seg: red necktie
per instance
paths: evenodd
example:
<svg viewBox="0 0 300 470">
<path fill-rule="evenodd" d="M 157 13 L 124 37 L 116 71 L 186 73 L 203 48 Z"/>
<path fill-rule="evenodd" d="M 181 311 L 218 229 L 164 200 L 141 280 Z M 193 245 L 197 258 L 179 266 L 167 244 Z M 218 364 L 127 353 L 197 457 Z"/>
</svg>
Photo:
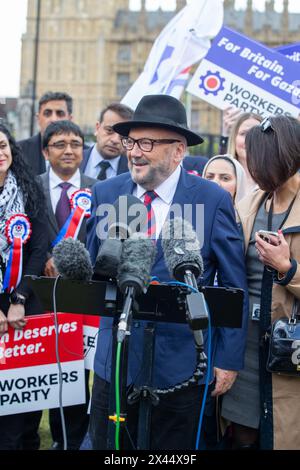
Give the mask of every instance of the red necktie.
<svg viewBox="0 0 300 470">
<path fill-rule="evenodd" d="M 147 191 L 144 195 L 144 205 L 146 206 L 147 212 L 147 234 L 149 238 L 155 239 L 156 237 L 156 228 L 155 215 L 152 206 L 152 202 L 157 196 L 157 194 L 153 191 Z"/>
</svg>

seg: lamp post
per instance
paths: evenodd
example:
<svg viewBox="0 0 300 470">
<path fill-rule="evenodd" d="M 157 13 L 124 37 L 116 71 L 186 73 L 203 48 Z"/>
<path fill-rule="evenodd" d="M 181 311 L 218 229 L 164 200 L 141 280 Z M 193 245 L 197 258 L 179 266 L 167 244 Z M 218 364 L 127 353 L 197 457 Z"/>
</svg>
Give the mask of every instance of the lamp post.
<svg viewBox="0 0 300 470">
<path fill-rule="evenodd" d="M 34 56 L 33 73 L 32 96 L 32 107 L 31 116 L 30 135 L 32 136 L 34 132 L 35 109 L 36 93 L 37 76 L 38 68 L 38 58 L 39 40 L 40 24 L 41 4 L 41 0 L 36 0 L 37 2 L 36 28 L 36 32 L 34 46 Z"/>
</svg>

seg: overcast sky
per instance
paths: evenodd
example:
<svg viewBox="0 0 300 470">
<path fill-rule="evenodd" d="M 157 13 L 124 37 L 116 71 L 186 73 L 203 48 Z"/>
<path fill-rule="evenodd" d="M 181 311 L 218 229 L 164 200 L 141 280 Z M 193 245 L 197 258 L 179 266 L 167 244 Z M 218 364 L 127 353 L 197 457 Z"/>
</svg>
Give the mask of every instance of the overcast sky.
<svg viewBox="0 0 300 470">
<path fill-rule="evenodd" d="M 1 21 L 0 34 L 1 56 L 0 93 L 0 97 L 9 97 L 18 96 L 19 92 L 20 59 L 21 57 L 21 38 L 22 34 L 26 29 L 27 0 L 1 0 Z M 147 5 L 148 8 L 155 9 L 159 6 L 163 8 L 170 9 L 174 8 L 175 0 L 148 0 Z M 300 0 L 290 0 L 290 10 L 296 12 L 300 12 Z M 264 5 L 264 0 L 253 0 L 254 7 L 258 10 L 262 10 Z M 139 8 L 140 0 L 130 0 L 132 9 Z M 243 8 L 247 2 L 246 0 L 236 0 L 236 7 Z M 283 0 L 275 0 L 276 9 L 281 12 L 282 8 Z M 101 2 L 106 0 L 97 0 Z"/>
</svg>

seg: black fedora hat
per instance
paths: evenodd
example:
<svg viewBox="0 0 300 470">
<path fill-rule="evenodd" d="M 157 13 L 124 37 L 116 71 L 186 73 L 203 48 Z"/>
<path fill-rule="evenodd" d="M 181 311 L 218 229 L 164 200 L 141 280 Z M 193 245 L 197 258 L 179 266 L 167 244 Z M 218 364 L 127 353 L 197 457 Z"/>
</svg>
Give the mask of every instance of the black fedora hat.
<svg viewBox="0 0 300 470">
<path fill-rule="evenodd" d="M 188 147 L 199 144 L 203 142 L 202 137 L 188 128 L 187 123 L 186 111 L 182 103 L 174 97 L 167 95 L 145 95 L 140 101 L 133 115 L 133 119 L 130 121 L 121 122 L 114 125 L 113 128 L 116 132 L 123 136 L 127 136 L 132 128 L 143 127 L 155 127 L 168 129 L 182 135 L 186 138 Z"/>
</svg>

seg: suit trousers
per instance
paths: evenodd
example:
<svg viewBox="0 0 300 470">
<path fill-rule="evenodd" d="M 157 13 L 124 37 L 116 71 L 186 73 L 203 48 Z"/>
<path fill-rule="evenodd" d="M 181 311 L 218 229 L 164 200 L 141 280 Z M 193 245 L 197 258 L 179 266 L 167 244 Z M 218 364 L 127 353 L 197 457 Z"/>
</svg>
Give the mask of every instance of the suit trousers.
<svg viewBox="0 0 300 470">
<path fill-rule="evenodd" d="M 204 390 L 204 386 L 194 385 L 189 388 L 170 393 L 160 396 L 160 400 L 158 405 L 152 407 L 150 445 L 150 449 L 159 450 L 191 450 L 195 449 L 196 440 L 200 411 Z M 94 450 L 107 450 L 108 407 L 110 390 L 110 384 L 95 374 L 92 395 L 89 433 Z M 121 449 L 131 450 L 136 448 L 137 432 L 139 409 L 139 403 L 127 406 L 127 428 L 123 435 L 124 440 L 121 443 Z"/>
</svg>

